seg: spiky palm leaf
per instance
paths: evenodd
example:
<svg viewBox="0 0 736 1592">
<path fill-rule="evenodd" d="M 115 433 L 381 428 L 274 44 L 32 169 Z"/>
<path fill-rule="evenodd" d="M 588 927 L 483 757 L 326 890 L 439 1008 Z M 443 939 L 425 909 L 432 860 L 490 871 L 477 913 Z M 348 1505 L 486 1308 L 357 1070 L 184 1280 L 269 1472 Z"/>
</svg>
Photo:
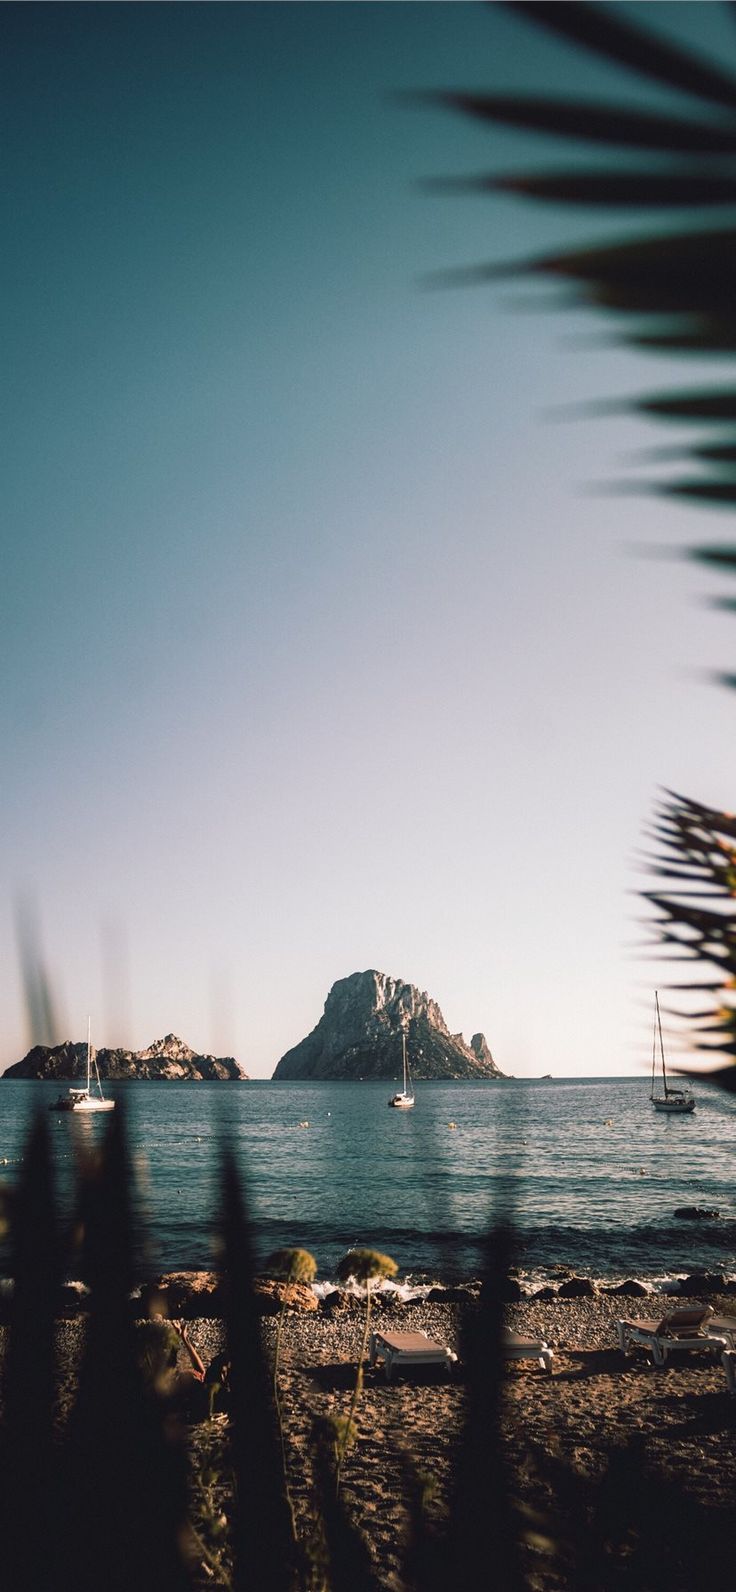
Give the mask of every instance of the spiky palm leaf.
<svg viewBox="0 0 736 1592">
<path fill-rule="evenodd" d="M 510 192 L 532 201 L 592 207 L 598 214 L 625 207 L 652 224 L 636 237 L 453 273 L 458 281 L 542 276 L 565 286 L 564 304 L 599 310 L 614 324 L 618 341 L 651 352 L 719 357 L 736 351 L 736 227 L 727 208 L 736 202 L 736 38 L 732 71 L 633 23 L 621 10 L 594 3 L 506 3 L 506 10 L 613 65 L 627 80 L 644 78 L 682 98 L 674 110 L 585 102 L 574 89 L 564 99 L 456 92 L 423 96 L 478 120 L 605 147 L 609 165 L 502 176 L 487 173 L 433 185 Z M 708 966 L 713 974 L 694 986 L 706 1000 L 702 1010 L 689 1015 L 698 1048 L 736 1056 L 736 1016 L 732 993 L 736 987 L 736 819 L 674 794 L 666 799 L 658 813 L 652 870 L 664 886 L 648 892 L 666 952 Z M 690 428 L 696 439 L 660 452 L 660 459 L 684 471 L 636 484 L 648 491 L 727 507 L 736 503 L 736 380 L 711 387 L 646 394 L 614 406 Z M 726 574 L 736 574 L 736 546 L 691 547 L 690 556 Z M 693 224 L 662 227 L 663 212 L 692 210 Z M 735 1089 L 736 1069 L 730 1065 L 711 1077 Z M 736 687 L 736 673 L 723 673 L 722 682 Z M 735 599 L 721 599 L 721 605 L 736 610 Z M 611 170 L 611 154 L 620 157 L 616 170 Z M 704 213 L 724 220 L 703 221 Z"/>
<path fill-rule="evenodd" d="M 654 833 L 656 849 L 650 869 L 661 882 L 645 894 L 655 912 L 661 941 L 672 957 L 688 962 L 695 961 L 705 970 L 701 979 L 673 986 L 688 1000 L 687 1023 L 700 1052 L 736 1055 L 736 818 L 669 791 L 662 801 L 656 815 Z M 731 1063 L 709 1075 L 730 1090 L 736 1090 L 736 1068 Z"/>
<path fill-rule="evenodd" d="M 657 226 L 634 238 L 447 273 L 447 278 L 497 281 L 539 276 L 565 285 L 564 304 L 600 310 L 613 320 L 618 340 L 635 348 L 708 357 L 736 351 L 736 229 L 729 218 L 720 226 L 702 220 L 703 211 L 717 216 L 736 203 L 736 41 L 733 73 L 631 22 L 620 10 L 593 3 L 533 3 L 505 5 L 523 22 L 531 22 L 615 65 L 623 77 L 645 78 L 683 96 L 681 107 L 671 112 L 588 102 L 572 94 L 561 98 L 453 92 L 421 96 L 480 121 L 606 147 L 608 166 L 498 176 L 492 173 L 442 181 L 434 187 L 510 192 L 534 201 L 590 207 L 597 213 L 626 207 Z M 736 382 L 709 388 L 634 396 L 622 407 L 673 423 L 704 427 L 704 438 L 667 451 L 689 473 L 642 482 L 646 490 L 718 504 L 736 503 Z M 661 214 L 691 208 L 699 213 L 691 226 L 662 229 Z M 720 554 L 723 570 L 733 572 L 736 550 L 727 548 Z M 631 165 L 631 150 L 646 161 L 646 166 Z M 621 166 L 611 171 L 610 155 L 619 155 Z"/>
</svg>

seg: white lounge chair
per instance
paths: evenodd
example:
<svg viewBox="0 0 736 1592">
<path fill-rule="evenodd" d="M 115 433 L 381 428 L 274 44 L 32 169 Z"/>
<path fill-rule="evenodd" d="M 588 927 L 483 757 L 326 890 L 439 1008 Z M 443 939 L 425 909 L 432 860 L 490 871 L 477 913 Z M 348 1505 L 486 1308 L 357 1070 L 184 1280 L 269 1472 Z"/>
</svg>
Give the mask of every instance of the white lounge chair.
<svg viewBox="0 0 736 1592">
<path fill-rule="evenodd" d="M 711 1331 L 713 1312 L 712 1307 L 701 1307 L 697 1309 L 675 1309 L 658 1320 L 616 1321 L 619 1346 L 626 1355 L 641 1347 L 651 1355 L 653 1364 L 660 1367 L 665 1365 L 670 1356 L 687 1352 L 693 1349 L 721 1353 L 730 1346 L 723 1334 Z"/>
<path fill-rule="evenodd" d="M 553 1352 L 544 1339 L 540 1338 L 536 1339 L 523 1336 L 507 1329 L 502 1336 L 502 1352 L 504 1359 L 534 1359 L 539 1365 L 547 1374 L 552 1374 Z"/>
<path fill-rule="evenodd" d="M 736 1349 L 736 1315 L 711 1315 L 706 1324 L 706 1334 L 724 1338 L 728 1349 Z"/>
<path fill-rule="evenodd" d="M 369 1348 L 369 1363 L 373 1367 L 379 1359 L 384 1363 L 386 1380 L 390 1382 L 395 1367 L 438 1365 L 444 1366 L 448 1371 L 457 1359 L 456 1354 L 448 1348 L 433 1340 L 424 1331 L 398 1332 L 375 1330 L 371 1333 Z"/>
<path fill-rule="evenodd" d="M 721 1363 L 723 1367 L 729 1392 L 736 1395 L 736 1316 L 712 1315 L 707 1324 L 707 1335 L 713 1334 L 719 1341 L 725 1344 L 721 1357 Z"/>
</svg>

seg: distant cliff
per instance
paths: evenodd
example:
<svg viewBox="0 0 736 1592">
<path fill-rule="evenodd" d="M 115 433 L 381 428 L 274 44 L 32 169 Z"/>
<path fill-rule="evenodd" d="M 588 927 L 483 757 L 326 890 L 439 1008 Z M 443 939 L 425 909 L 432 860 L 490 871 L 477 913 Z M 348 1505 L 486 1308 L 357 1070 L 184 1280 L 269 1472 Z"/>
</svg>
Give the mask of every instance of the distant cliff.
<svg viewBox="0 0 736 1592">
<path fill-rule="evenodd" d="M 136 1053 L 121 1049 L 100 1049 L 94 1053 L 100 1077 L 104 1079 L 233 1080 L 242 1080 L 247 1076 L 233 1058 L 220 1058 L 196 1053 L 175 1035 L 171 1034 Z M 86 1042 L 78 1043 L 68 1041 L 56 1047 L 35 1046 L 22 1060 L 6 1069 L 4 1079 L 33 1079 L 78 1080 L 86 1077 Z"/>
<path fill-rule="evenodd" d="M 402 1068 L 402 1033 L 406 1034 L 410 1070 L 413 1079 L 488 1079 L 504 1077 L 496 1065 L 483 1034 L 475 1034 L 468 1046 L 461 1034 L 451 1035 L 437 1003 L 411 985 L 371 969 L 337 981 L 328 995 L 322 1018 L 312 1032 L 280 1059 L 273 1075 L 274 1079 L 399 1079 Z"/>
</svg>

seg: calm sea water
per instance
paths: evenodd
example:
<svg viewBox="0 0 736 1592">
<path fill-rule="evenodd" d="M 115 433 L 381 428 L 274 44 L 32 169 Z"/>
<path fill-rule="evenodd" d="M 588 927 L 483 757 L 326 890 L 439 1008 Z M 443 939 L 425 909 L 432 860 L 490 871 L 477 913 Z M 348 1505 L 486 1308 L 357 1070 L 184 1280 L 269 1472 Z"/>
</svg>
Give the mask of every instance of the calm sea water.
<svg viewBox="0 0 736 1592">
<path fill-rule="evenodd" d="M 690 1118 L 668 1118 L 653 1112 L 644 1080 L 509 1081 L 504 1083 L 418 1083 L 413 1112 L 388 1110 L 389 1083 L 112 1084 L 110 1091 L 124 1105 L 137 1179 L 136 1207 L 141 1232 L 138 1261 L 142 1272 L 212 1264 L 218 1211 L 220 1151 L 229 1140 L 244 1171 L 262 1259 L 278 1245 L 298 1243 L 314 1251 L 325 1278 L 347 1246 L 367 1243 L 391 1253 L 406 1274 L 447 1279 L 478 1274 L 481 1238 L 494 1216 L 512 1217 L 518 1234 L 520 1270 L 537 1279 L 560 1263 L 593 1277 L 662 1277 L 703 1267 L 736 1272 L 736 1106 L 705 1085 L 696 1086 L 697 1110 Z M 0 1082 L 0 1178 L 11 1184 L 18 1175 L 32 1113 L 58 1095 L 58 1084 Z M 59 1198 L 66 1212 L 72 1208 L 76 1146 L 104 1135 L 105 1121 L 48 1112 Z M 681 1205 L 717 1207 L 721 1214 L 716 1222 L 683 1223 L 672 1216 Z"/>
</svg>

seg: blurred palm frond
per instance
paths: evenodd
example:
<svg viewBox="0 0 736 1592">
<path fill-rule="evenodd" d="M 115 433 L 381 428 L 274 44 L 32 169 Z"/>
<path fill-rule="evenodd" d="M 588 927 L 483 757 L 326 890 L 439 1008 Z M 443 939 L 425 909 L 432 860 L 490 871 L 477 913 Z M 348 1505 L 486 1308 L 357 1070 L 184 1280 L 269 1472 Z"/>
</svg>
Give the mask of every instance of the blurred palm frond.
<svg viewBox="0 0 736 1592">
<path fill-rule="evenodd" d="M 679 995 L 687 995 L 689 1006 L 684 1015 L 699 1052 L 736 1055 L 736 817 L 673 792 L 665 792 L 656 814 L 653 832 L 655 848 L 649 869 L 659 880 L 655 888 L 643 893 L 653 908 L 660 941 L 672 956 L 697 961 L 706 971 L 700 981 L 674 985 Z M 706 1076 L 732 1090 L 736 1089 L 736 1069 L 731 1063 Z M 693 1010 L 692 1001 L 699 994 L 708 997 L 702 1005 Z"/>
<path fill-rule="evenodd" d="M 559 97 L 453 91 L 421 96 L 485 125 L 501 125 L 603 149 L 599 167 L 591 155 L 558 168 L 499 175 L 487 172 L 433 183 L 441 191 L 504 192 L 530 202 L 590 208 L 596 216 L 624 210 L 636 217 L 637 233 L 513 261 L 484 263 L 445 275 L 445 280 L 501 282 L 523 276 L 565 285 L 559 304 L 599 313 L 614 327 L 616 343 L 655 355 L 722 359 L 736 352 L 736 235 L 733 155 L 736 150 L 736 44 L 731 69 L 627 16 L 622 8 L 593 3 L 502 2 L 518 21 L 542 27 L 571 48 L 568 93 Z M 736 1058 L 736 924 L 734 920 L 736 820 L 687 798 L 668 794 L 658 813 L 651 870 L 662 886 L 644 893 L 656 915 L 660 943 L 669 957 L 698 961 L 709 973 L 702 983 L 703 1009 L 685 1015 L 696 1048 Z M 644 478 L 638 470 L 626 484 L 638 490 L 723 509 L 736 505 L 736 383 L 684 387 L 583 406 L 587 415 L 627 412 L 683 428 L 683 443 L 648 454 L 660 469 Z M 623 103 L 586 100 L 579 95 L 580 52 L 588 52 L 612 68 L 612 93 L 624 101 L 616 80 L 630 97 Z M 690 547 L 691 558 L 727 577 L 736 574 L 736 545 Z M 729 1066 L 709 1075 L 729 1089 L 736 1088 L 736 1071 Z M 736 670 L 719 674 L 720 683 L 736 688 Z M 736 612 L 736 599 L 720 596 L 716 606 Z M 651 104 L 644 94 L 653 85 Z"/>
<path fill-rule="evenodd" d="M 594 3 L 515 3 L 504 4 L 520 21 L 540 25 L 560 39 L 609 63 L 627 89 L 644 79 L 657 86 L 655 104 L 606 103 L 578 98 L 577 71 L 570 71 L 571 92 L 560 97 L 454 91 L 423 93 L 420 99 L 450 108 L 474 120 L 606 148 L 606 164 L 564 165 L 560 169 L 437 179 L 430 184 L 438 191 L 504 192 L 535 202 L 590 208 L 597 214 L 631 209 L 642 227 L 650 217 L 653 226 L 632 237 L 445 273 L 445 280 L 518 280 L 520 274 L 565 283 L 572 295 L 563 302 L 605 313 L 616 322 L 617 341 L 652 352 L 713 357 L 736 351 L 736 314 L 732 289 L 736 267 L 736 229 L 727 208 L 736 206 L 733 154 L 736 150 L 736 50 L 733 72 L 623 16 L 621 9 Z M 641 482 L 644 488 L 715 504 L 736 503 L 736 390 L 709 389 L 634 396 L 622 407 L 659 419 L 706 427 L 705 439 L 684 444 L 681 457 L 695 470 L 692 476 Z M 668 211 L 690 212 L 689 225 L 662 225 Z M 662 87 L 669 91 L 673 108 L 660 109 Z M 722 225 L 713 225 L 714 212 L 726 215 Z"/>
</svg>

